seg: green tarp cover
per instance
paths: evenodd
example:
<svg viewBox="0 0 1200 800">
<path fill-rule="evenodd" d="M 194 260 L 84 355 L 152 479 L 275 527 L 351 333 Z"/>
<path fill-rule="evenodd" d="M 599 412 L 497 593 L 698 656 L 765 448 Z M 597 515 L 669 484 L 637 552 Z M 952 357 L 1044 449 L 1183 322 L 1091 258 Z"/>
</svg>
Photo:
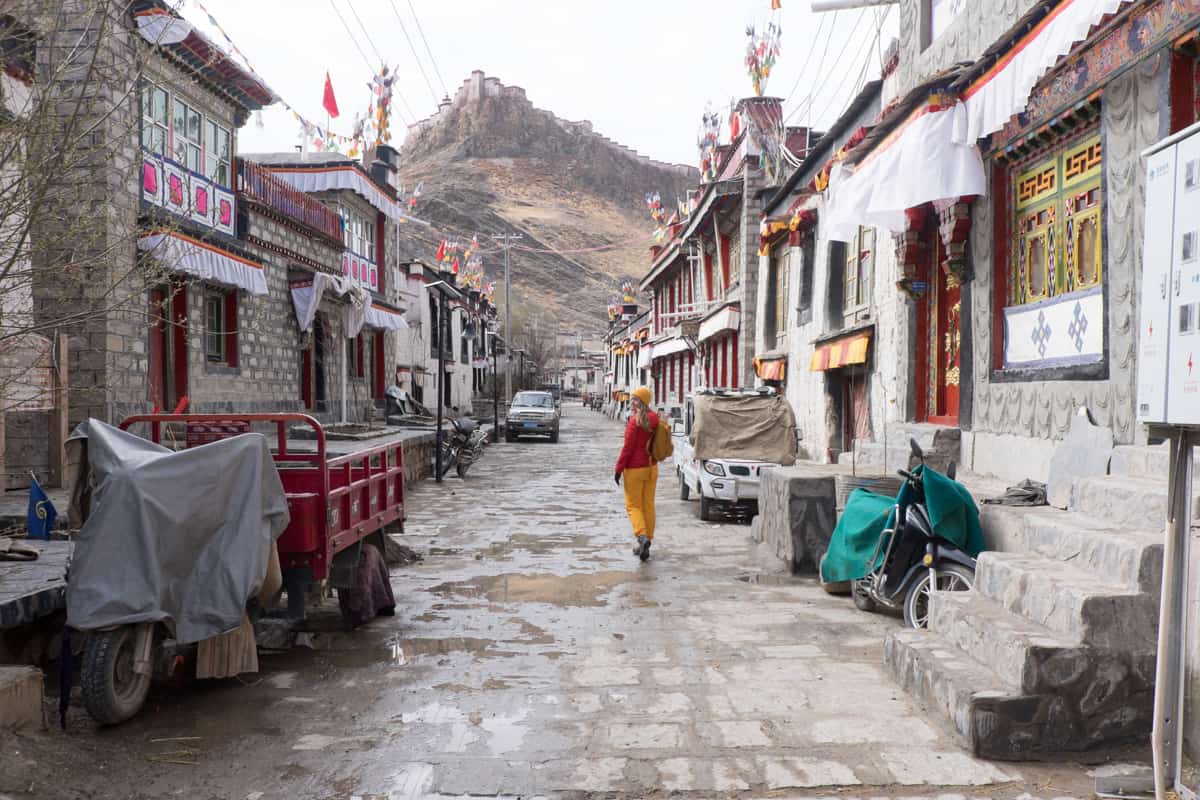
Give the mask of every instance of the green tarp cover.
<svg viewBox="0 0 1200 800">
<path fill-rule="evenodd" d="M 896 499 L 859 489 L 852 493 L 832 535 L 829 547 L 821 563 L 821 579 L 828 583 L 841 582 L 865 577 L 869 573 L 868 561 L 875 551 L 880 535 L 888 525 L 896 501 L 909 502 L 913 491 L 906 481 Z M 918 467 L 924 483 L 927 509 L 937 535 L 959 547 L 973 557 L 982 551 L 984 544 L 977 508 L 972 497 L 961 484 L 930 468 Z"/>
</svg>

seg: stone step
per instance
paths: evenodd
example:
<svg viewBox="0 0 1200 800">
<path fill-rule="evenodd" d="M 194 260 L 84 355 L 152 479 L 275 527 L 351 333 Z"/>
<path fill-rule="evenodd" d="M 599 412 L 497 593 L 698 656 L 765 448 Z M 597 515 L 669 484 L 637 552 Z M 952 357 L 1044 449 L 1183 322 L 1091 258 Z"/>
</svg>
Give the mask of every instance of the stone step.
<svg viewBox="0 0 1200 800">
<path fill-rule="evenodd" d="M 939 592 L 931 599 L 929 628 L 945 642 L 995 672 L 1005 685 L 1018 688 L 1025 695 L 1074 688 L 1081 677 L 1087 674 L 1087 649 L 1080 643 L 1032 622 L 973 592 Z"/>
<path fill-rule="evenodd" d="M 1141 478 L 1109 475 L 1098 477 L 1082 478 L 1076 482 L 1072 494 L 1070 510 L 1079 512 L 1100 521 L 1112 528 L 1128 528 L 1147 531 L 1161 530 L 1165 529 L 1168 488 L 1166 479 Z M 1193 517 L 1197 518 L 1196 512 L 1200 506 L 1193 497 Z"/>
<path fill-rule="evenodd" d="M 1005 760 L 1018 760 L 1029 757 L 1034 750 L 1045 748 L 1064 749 L 1077 737 L 1078 729 L 1069 714 L 1057 713 L 1063 705 L 1046 696 L 1026 696 L 1005 682 L 995 673 L 955 648 L 934 632 L 906 628 L 893 631 L 884 640 L 884 663 L 897 683 L 936 714 L 948 720 L 967 750 L 975 757 Z"/>
<path fill-rule="evenodd" d="M 973 756 L 1001 760 L 1026 760 L 1086 750 L 1101 744 L 1113 745 L 1144 737 L 1149 732 L 1153 702 L 1153 661 L 1131 684 L 1129 692 L 1121 691 L 1122 682 L 1129 682 L 1134 672 L 1121 660 L 1104 661 L 1082 696 L 1059 693 L 1026 694 L 945 640 L 936 630 L 899 629 L 889 634 L 884 641 L 884 663 L 900 686 L 947 719 Z"/>
<path fill-rule="evenodd" d="M 1010 611 L 1069 639 L 1097 647 L 1140 650 L 1153 646 L 1157 630 L 1158 608 L 1157 596 L 1139 593 L 1124 586 L 1109 582 L 1066 561 L 1057 561 L 1038 554 L 986 552 L 979 556 L 973 589 L 982 596 L 996 602 Z"/>
<path fill-rule="evenodd" d="M 1155 446 L 1118 445 L 1114 448 L 1110 463 L 1110 474 L 1131 477 L 1151 478 L 1165 482 L 1168 476 L 1169 460 L 1169 446 L 1164 444 Z"/>
<path fill-rule="evenodd" d="M 1121 586 L 1131 591 L 1149 592 L 1157 596 L 1161 587 L 1163 537 L 1161 533 L 1110 528 L 1104 521 L 1076 513 L 1057 511 L 1050 514 L 1029 514 L 1024 521 L 1024 546 L 1028 552 L 1040 554 L 1056 561 L 1068 562 L 1073 566 L 1094 574 L 1105 582 Z"/>
</svg>

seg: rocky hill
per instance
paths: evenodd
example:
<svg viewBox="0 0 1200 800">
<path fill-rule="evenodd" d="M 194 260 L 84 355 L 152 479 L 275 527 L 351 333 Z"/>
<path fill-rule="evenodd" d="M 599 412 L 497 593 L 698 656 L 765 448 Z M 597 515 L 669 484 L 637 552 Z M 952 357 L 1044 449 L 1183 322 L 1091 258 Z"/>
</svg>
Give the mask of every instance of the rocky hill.
<svg viewBox="0 0 1200 800">
<path fill-rule="evenodd" d="M 511 252 L 514 299 L 566 332 L 595 333 L 606 325 L 605 307 L 624 279 L 638 280 L 648 267 L 653 224 L 645 208 L 644 195 L 657 190 L 668 205 L 699 181 L 696 169 L 653 161 L 594 132 L 590 123 L 566 121 L 533 106 L 520 87 L 508 87 L 477 70 L 434 116 L 412 127 L 401 150 L 401 181 L 408 187 L 424 182 L 417 215 L 433 224 L 433 231 L 405 226 L 413 254 L 431 259 L 441 238 L 458 234 L 460 241 L 477 233 L 484 251 L 485 272 L 499 284 L 504 263 L 489 234 L 510 231 L 525 236 Z"/>
</svg>

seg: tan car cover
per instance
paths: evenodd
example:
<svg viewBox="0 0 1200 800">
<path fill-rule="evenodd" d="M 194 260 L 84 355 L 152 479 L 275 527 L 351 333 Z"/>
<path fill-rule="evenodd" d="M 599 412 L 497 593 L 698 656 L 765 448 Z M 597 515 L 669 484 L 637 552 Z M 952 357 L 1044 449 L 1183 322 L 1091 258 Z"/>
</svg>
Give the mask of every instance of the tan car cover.
<svg viewBox="0 0 1200 800">
<path fill-rule="evenodd" d="M 702 460 L 719 458 L 760 461 L 788 466 L 794 465 L 797 457 L 798 445 L 795 417 L 790 404 L 781 396 L 724 397 L 708 394 L 699 394 L 694 397 L 695 416 L 691 437 L 696 459 Z"/>
</svg>

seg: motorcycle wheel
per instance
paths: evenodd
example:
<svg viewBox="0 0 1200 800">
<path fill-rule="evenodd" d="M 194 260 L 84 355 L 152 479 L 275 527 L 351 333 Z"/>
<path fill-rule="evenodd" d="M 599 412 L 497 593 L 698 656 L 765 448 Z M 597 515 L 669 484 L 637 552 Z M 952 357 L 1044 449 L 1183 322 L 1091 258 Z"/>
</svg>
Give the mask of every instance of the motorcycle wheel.
<svg viewBox="0 0 1200 800">
<path fill-rule="evenodd" d="M 903 611 L 905 626 L 913 628 L 927 628 L 929 616 L 930 587 L 931 583 L 930 575 L 927 570 L 909 589 L 904 600 Z M 938 591 L 968 591 L 972 589 L 974 580 L 974 572 L 958 564 L 945 564 L 937 568 Z"/>
<path fill-rule="evenodd" d="M 855 607 L 864 612 L 875 612 L 877 605 L 867 592 L 867 583 L 863 580 L 855 580 L 851 582 L 851 594 Z"/>
<path fill-rule="evenodd" d="M 81 697 L 88 712 L 100 725 L 116 725 L 133 717 L 141 708 L 148 694 L 151 683 L 151 675 L 140 675 L 133 672 L 137 651 L 138 625 L 124 625 L 112 630 L 91 632 L 88 636 L 83 650 L 80 668 Z"/>
<path fill-rule="evenodd" d="M 461 479 L 465 478 L 466 475 L 469 468 L 469 464 L 463 463 L 461 462 L 456 465 L 456 471 L 459 478 Z"/>
</svg>

